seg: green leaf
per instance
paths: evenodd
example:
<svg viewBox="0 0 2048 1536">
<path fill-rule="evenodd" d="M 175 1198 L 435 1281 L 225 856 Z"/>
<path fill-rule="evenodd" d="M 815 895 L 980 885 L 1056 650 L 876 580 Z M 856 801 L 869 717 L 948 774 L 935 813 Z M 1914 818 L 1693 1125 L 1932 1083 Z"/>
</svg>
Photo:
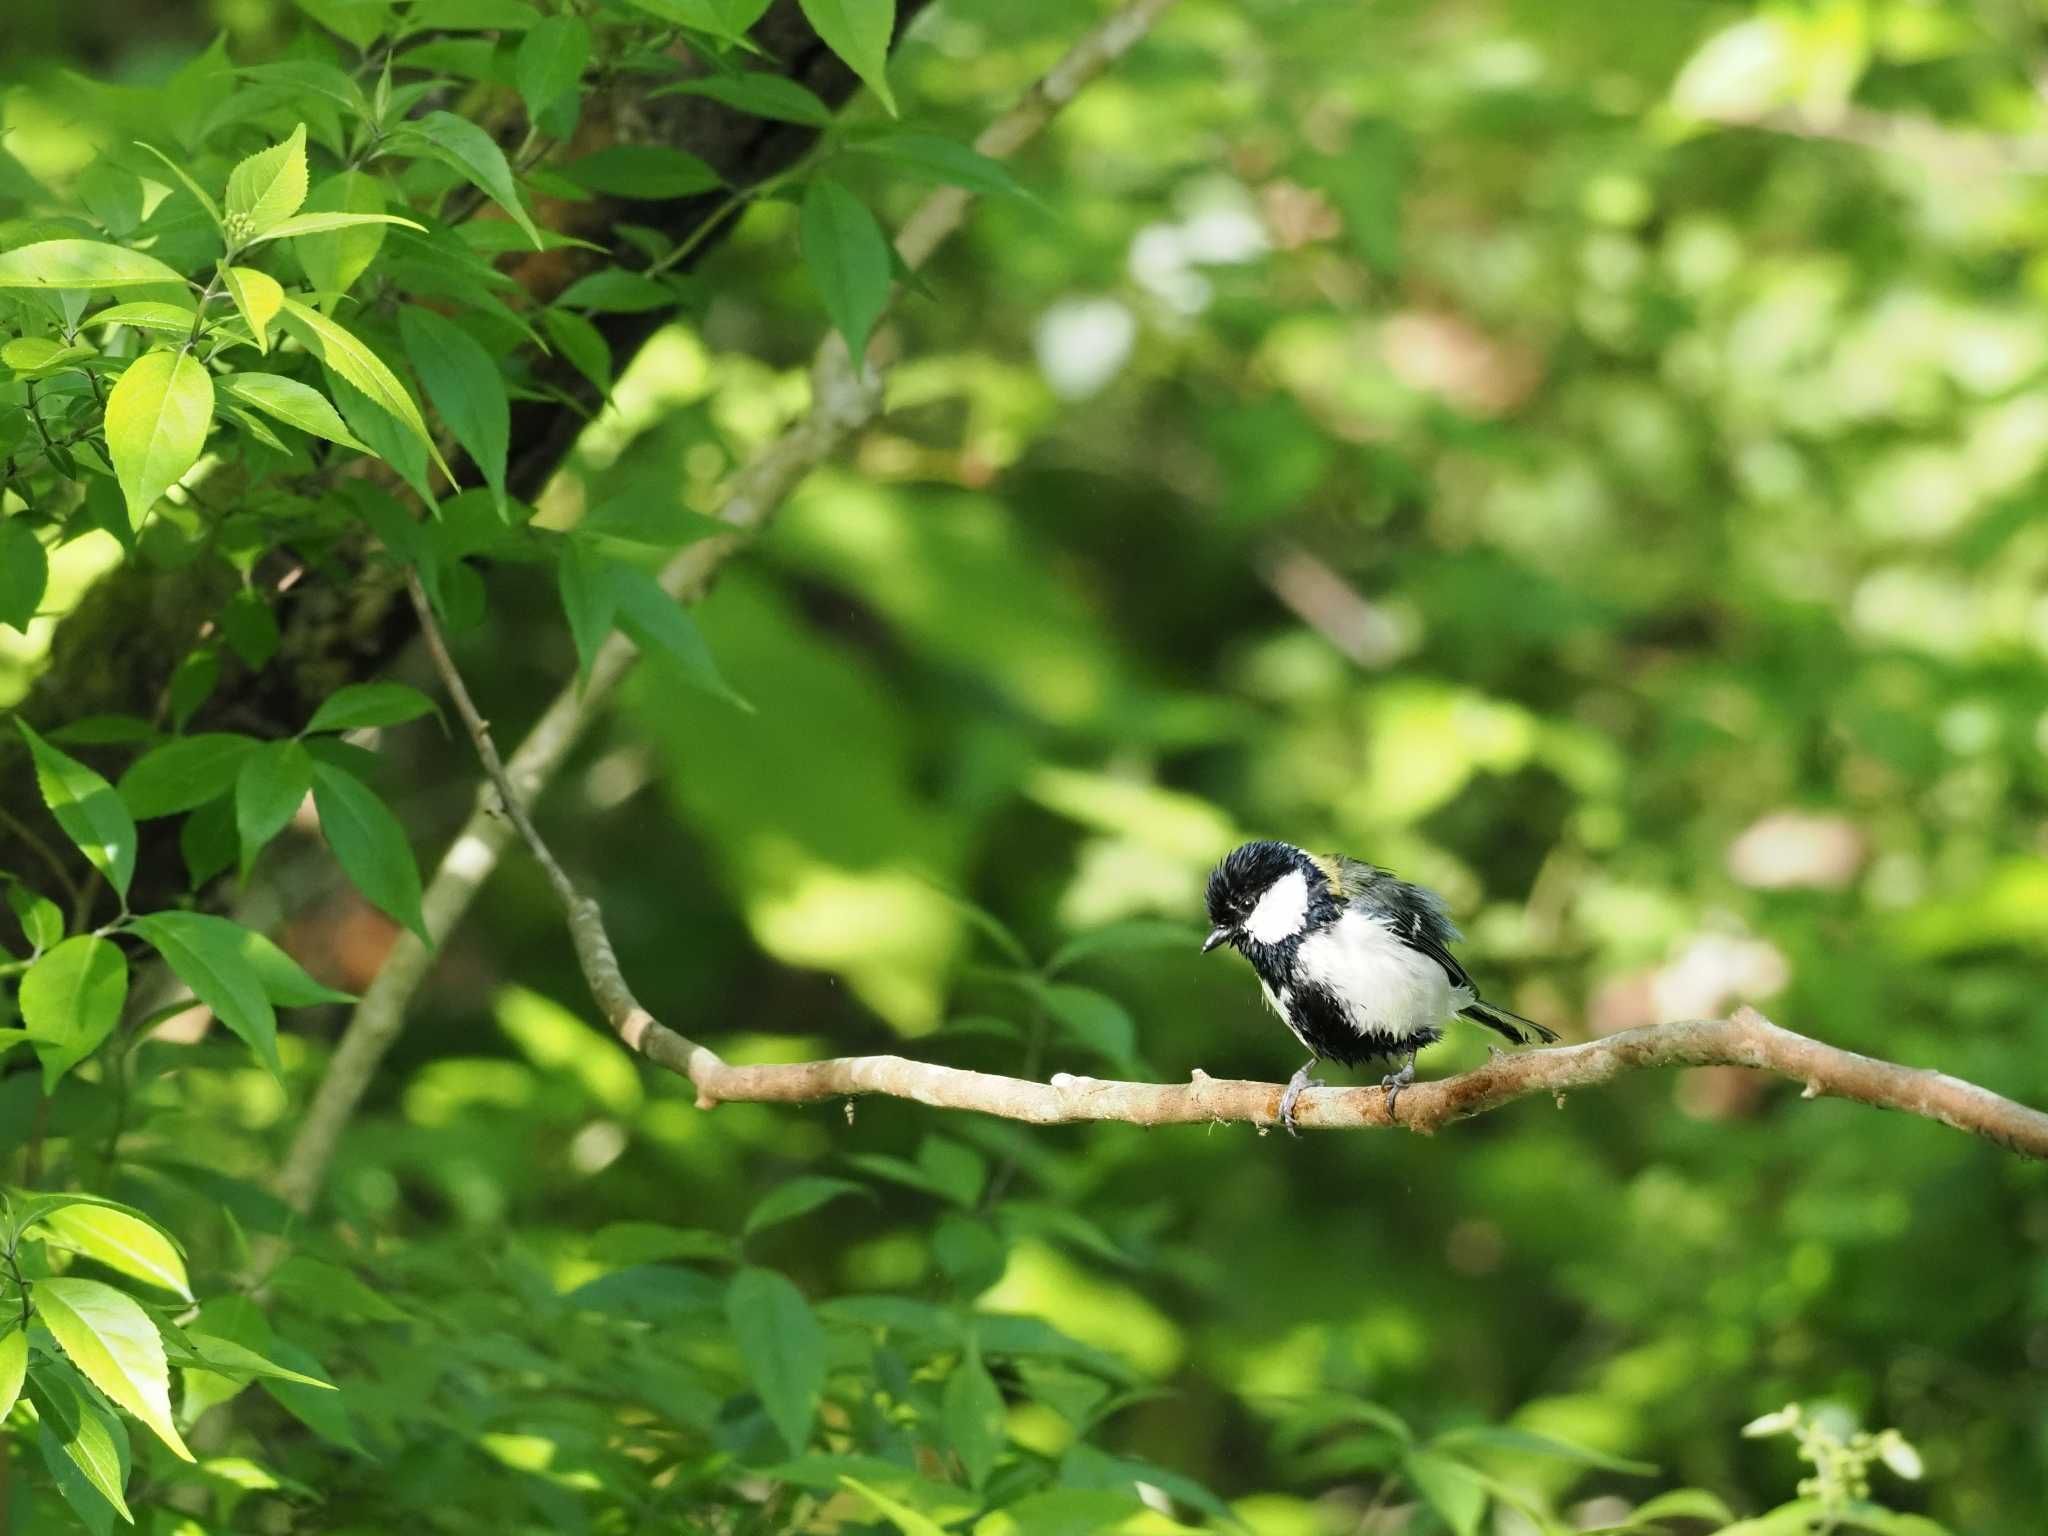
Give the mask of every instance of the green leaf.
<svg viewBox="0 0 2048 1536">
<path fill-rule="evenodd" d="M 1456 1536 L 1476 1536 L 1489 1501 L 1489 1494 L 1478 1474 L 1457 1460 L 1425 1450 L 1407 1453 L 1403 1461 L 1404 1471 L 1417 1491 Z"/>
<path fill-rule="evenodd" d="M 86 317 L 82 325 L 120 324 L 153 334 L 183 338 L 191 334 L 196 311 L 170 302 L 154 300 L 141 300 L 110 306 Z"/>
<path fill-rule="evenodd" d="M 375 793 L 354 776 L 328 763 L 315 761 L 313 795 L 324 835 L 342 868 L 365 898 L 431 944 L 420 908 L 421 887 L 416 862 L 401 825 Z"/>
<path fill-rule="evenodd" d="M 321 293 L 344 293 L 363 275 L 380 251 L 386 236 L 386 227 L 382 222 L 350 223 L 331 232 L 300 234 L 291 248 L 311 288 Z M 351 169 L 324 180 L 310 193 L 299 218 L 304 219 L 330 214 L 381 218 L 387 205 L 383 185 L 373 174 Z"/>
<path fill-rule="evenodd" d="M 286 141 L 243 159 L 230 174 L 225 197 L 225 230 L 231 246 L 238 246 L 274 228 L 300 209 L 308 190 L 305 125 L 300 123 Z"/>
<path fill-rule="evenodd" d="M 67 345 L 48 337 L 21 337 L 0 345 L 0 361 L 19 378 L 41 380 L 65 371 L 82 360 L 98 356 L 97 348 L 84 344 Z"/>
<path fill-rule="evenodd" d="M 1070 1038 L 1124 1070 L 1134 1069 L 1136 1033 L 1130 1014 L 1112 998 L 1092 989 L 1070 984 L 1034 984 L 1027 989 Z"/>
<path fill-rule="evenodd" d="M 538 118 L 545 109 L 576 90 L 589 57 L 590 35 L 587 24 L 573 15 L 546 18 L 526 33 L 514 58 L 514 81 L 532 119 Z"/>
<path fill-rule="evenodd" d="M 619 626 L 645 651 L 667 656 L 676 663 L 682 675 L 694 685 L 751 713 L 753 707 L 725 683 L 701 634 L 685 608 L 663 590 L 654 576 L 635 566 L 614 562 L 609 566 L 609 581 L 616 601 Z"/>
<path fill-rule="evenodd" d="M 224 222 L 218 204 L 174 158 L 147 142 L 138 140 L 132 142 L 155 157 L 169 170 L 201 206 L 217 229 L 224 229 Z"/>
<path fill-rule="evenodd" d="M 24 632 L 40 607 L 47 584 L 48 558 L 41 540 L 29 524 L 18 518 L 9 518 L 0 524 L 0 624 Z"/>
<path fill-rule="evenodd" d="M 321 1365 L 311 1354 L 282 1339 L 272 1339 L 266 1346 L 278 1364 L 257 1376 L 262 1390 L 323 1440 L 363 1456 L 370 1456 L 355 1430 L 344 1395 L 329 1382 Z M 289 1375 L 280 1373 L 278 1366 L 291 1367 Z"/>
<path fill-rule="evenodd" d="M 1204 936 L 1203 930 L 1161 919 L 1129 919 L 1076 935 L 1061 946 L 1047 963 L 1046 973 L 1054 974 L 1086 959 L 1101 955 L 1158 949 L 1195 954 Z"/>
<path fill-rule="evenodd" d="M 266 996 L 275 1007 L 300 1007 L 326 1003 L 348 1004 L 357 1000 L 353 995 L 327 986 L 317 981 L 272 940 L 252 930 L 243 930 L 241 956 L 256 977 Z"/>
<path fill-rule="evenodd" d="M 220 393 L 298 429 L 362 453 L 371 453 L 371 449 L 348 431 L 336 408 L 318 391 L 294 379 L 272 374 L 244 372 L 220 376 L 216 381 Z"/>
<path fill-rule="evenodd" d="M 561 601 L 577 652 L 579 686 L 587 686 L 598 650 L 613 628 L 617 613 L 616 592 L 611 579 L 610 563 L 591 550 L 583 541 L 572 537 L 563 542 L 557 573 Z"/>
<path fill-rule="evenodd" d="M 660 200 L 684 197 L 722 187 L 725 183 L 709 165 L 693 154 L 661 146 L 620 144 L 591 153 L 561 167 L 560 173 L 576 184 L 598 192 L 629 199 Z"/>
<path fill-rule="evenodd" d="M 626 0 L 635 8 L 666 21 L 731 42 L 739 42 L 766 11 L 769 0 Z"/>
<path fill-rule="evenodd" d="M 132 918 L 133 929 L 158 952 L 199 1001 L 252 1050 L 273 1075 L 282 1076 L 276 1048 L 275 1013 L 261 978 L 248 957 L 257 936 L 248 929 L 225 918 L 194 912 L 161 912 Z"/>
<path fill-rule="evenodd" d="M 1039 202 L 1004 163 L 979 152 L 968 145 L 940 135 L 898 129 L 849 142 L 848 149 L 874 155 L 931 180 L 958 186 L 979 194 L 1011 197 L 1034 203 Z"/>
<path fill-rule="evenodd" d="M 806 1175 L 791 1179 L 778 1186 L 754 1206 L 743 1226 L 743 1235 L 750 1236 L 759 1231 L 797 1218 L 834 1200 L 851 1195 L 874 1201 L 876 1197 L 867 1187 L 853 1181 L 827 1176 Z"/>
<path fill-rule="evenodd" d="M 127 506 L 131 525 L 138 526 L 161 494 L 185 475 L 199 459 L 213 417 L 214 389 L 211 374 L 193 355 L 160 348 L 134 361 L 122 374 L 109 395 L 105 416 L 106 442 Z"/>
<path fill-rule="evenodd" d="M 676 290 L 641 274 L 616 268 L 605 268 L 580 278 L 556 298 L 557 305 L 572 309 L 578 308 L 607 313 L 639 313 L 671 308 L 682 302 Z"/>
<path fill-rule="evenodd" d="M 125 900 L 133 873 L 137 838 L 134 820 L 112 786 L 94 771 L 49 744 L 17 717 L 16 725 L 28 743 L 34 759 L 40 793 L 62 830 Z"/>
<path fill-rule="evenodd" d="M 284 220 L 276 227 L 248 242 L 251 246 L 273 240 L 315 236 L 341 230 L 358 229 L 367 226 L 399 225 L 424 233 L 427 227 L 407 217 L 378 212 L 328 211 L 309 211 Z"/>
<path fill-rule="evenodd" d="M 67 1357 L 106 1397 L 147 1425 L 180 1459 L 194 1460 L 175 1427 L 170 1409 L 168 1370 L 160 1336 L 142 1307 L 123 1293 L 97 1281 L 63 1277 L 33 1281 L 30 1287 L 31 1305 Z"/>
<path fill-rule="evenodd" d="M 773 1423 L 793 1453 L 802 1453 L 808 1441 L 826 1378 L 825 1335 L 804 1297 L 787 1278 L 773 1271 L 749 1267 L 735 1272 L 727 1292 L 726 1313 L 751 1381 Z"/>
<path fill-rule="evenodd" d="M 134 1523 L 123 1496 L 124 1476 L 121 1453 L 108 1424 L 70 1383 L 74 1378 L 58 1378 L 39 1371 L 37 1379 L 29 1384 L 29 1395 L 37 1410 L 45 1446 L 55 1444 L 62 1459 L 45 1454 L 54 1474 L 66 1463 L 76 1468 L 91 1492 L 96 1493 L 124 1520 Z M 60 1476 L 60 1489 L 85 1521 L 91 1521 L 91 1510 L 76 1501 L 70 1488 L 63 1487 Z"/>
<path fill-rule="evenodd" d="M 1434 1438 L 1430 1443 L 1434 1449 L 1450 1451 L 1469 1446 L 1478 1446 L 1557 1458 L 1596 1468 L 1636 1476 L 1654 1476 L 1660 1470 L 1655 1464 L 1620 1457 L 1533 1432 L 1505 1426 L 1474 1425 L 1450 1430 Z"/>
<path fill-rule="evenodd" d="M 985 1484 L 1006 1441 L 1004 1398 L 982 1362 L 973 1340 L 947 1380 L 941 1402 L 946 1439 L 960 1460 L 972 1487 L 979 1489 Z"/>
<path fill-rule="evenodd" d="M 218 620 L 220 631 L 235 654 L 252 670 L 258 670 L 267 665 L 281 645 L 281 637 L 272 609 L 257 589 L 245 587 L 234 594 L 222 609 Z"/>
<path fill-rule="evenodd" d="M 179 1296 L 189 1302 L 193 1300 L 185 1263 L 175 1243 L 152 1223 L 115 1207 L 86 1203 L 71 1203 L 49 1213 L 38 1222 L 38 1229 L 53 1242 L 126 1275 Z"/>
<path fill-rule="evenodd" d="M 17 1322 L 8 1333 L 0 1337 L 0 1421 L 4 1421 L 12 1411 L 24 1385 L 27 1359 L 28 1332 Z"/>
<path fill-rule="evenodd" d="M 106 938 L 79 934 L 48 949 L 22 977 L 18 994 L 19 1014 L 43 1068 L 44 1093 L 52 1092 L 65 1073 L 92 1054 L 112 1034 L 119 1021 L 128 991 L 128 962 L 118 947 Z"/>
<path fill-rule="evenodd" d="M 612 387 L 612 367 L 609 347 L 601 332 L 582 316 L 566 310 L 551 308 L 541 314 L 540 321 L 550 340 L 576 370 L 592 383 L 601 396 L 609 395 Z"/>
<path fill-rule="evenodd" d="M 797 82 L 782 76 L 755 72 L 729 76 L 707 76 L 660 87 L 650 95 L 679 94 L 700 95 L 755 116 L 820 128 L 830 125 L 832 112 L 815 94 Z"/>
<path fill-rule="evenodd" d="M 325 316 L 288 297 L 284 300 L 283 319 L 287 329 L 339 376 L 408 429 L 422 443 L 451 484 L 456 479 L 440 455 L 411 396 L 381 358 L 356 336 Z"/>
<path fill-rule="evenodd" d="M 183 275 L 156 258 L 117 245 L 80 239 L 59 239 L 28 244 L 0 254 L 0 288 L 107 290 L 161 284 L 184 288 Z"/>
<path fill-rule="evenodd" d="M 840 1485 L 862 1498 L 904 1536 L 948 1536 L 944 1528 L 934 1519 L 848 1474 L 841 1473 L 838 1480 Z"/>
<path fill-rule="evenodd" d="M 226 793 L 233 786 L 245 760 L 260 744 L 253 738 L 239 734 L 209 733 L 172 739 L 148 751 L 123 774 L 118 785 L 119 794 L 136 820 L 147 820 L 190 810 Z"/>
<path fill-rule="evenodd" d="M 222 273 L 230 296 L 255 339 L 260 353 L 268 353 L 269 324 L 275 319 L 282 305 L 283 288 L 275 279 L 258 269 L 242 266 L 226 266 Z"/>
<path fill-rule="evenodd" d="M 167 1349 L 177 1364 L 189 1364 L 221 1374 L 251 1379 L 263 1378 L 293 1381 L 321 1390 L 335 1391 L 333 1384 L 316 1376 L 293 1370 L 274 1362 L 255 1350 L 235 1341 L 188 1329 L 182 1335 L 183 1349 L 174 1341 L 167 1343 Z"/>
<path fill-rule="evenodd" d="M 801 8 L 820 38 L 877 96 L 892 116 L 898 113 L 886 76 L 887 54 L 894 30 L 895 0 L 801 0 Z"/>
<path fill-rule="evenodd" d="M 267 741 L 247 758 L 236 776 L 236 835 L 242 847 L 242 879 L 248 879 L 250 867 L 276 834 L 281 834 L 313 791 L 313 758 L 301 741 Z"/>
<path fill-rule="evenodd" d="M 404 135 L 421 140 L 442 160 L 463 175 L 501 207 L 526 234 L 536 249 L 542 248 L 542 239 L 520 198 L 513 176 L 501 149 L 488 133 L 467 119 L 445 111 L 434 111 L 406 125 Z"/>
<path fill-rule="evenodd" d="M 843 336 L 856 363 L 864 356 L 867 340 L 889 297 L 893 271 L 890 248 L 872 214 L 853 194 L 837 182 L 820 176 L 812 181 L 805 194 L 800 212 L 799 235 L 800 250 L 830 319 Z"/>
<path fill-rule="evenodd" d="M 386 682 L 344 685 L 323 701 L 305 728 L 307 734 L 401 724 L 436 712 L 436 706 L 426 695 L 408 685 Z"/>
<path fill-rule="evenodd" d="M 60 943 L 64 936 L 64 920 L 56 904 L 15 879 L 6 880 L 6 901 L 20 923 L 24 936 L 32 947 L 39 952 Z"/>
<path fill-rule="evenodd" d="M 408 305 L 399 309 L 399 328 L 408 356 L 432 404 L 483 475 L 503 514 L 506 462 L 509 447 L 510 415 L 503 374 L 489 352 L 467 331 L 434 311 Z"/>
</svg>

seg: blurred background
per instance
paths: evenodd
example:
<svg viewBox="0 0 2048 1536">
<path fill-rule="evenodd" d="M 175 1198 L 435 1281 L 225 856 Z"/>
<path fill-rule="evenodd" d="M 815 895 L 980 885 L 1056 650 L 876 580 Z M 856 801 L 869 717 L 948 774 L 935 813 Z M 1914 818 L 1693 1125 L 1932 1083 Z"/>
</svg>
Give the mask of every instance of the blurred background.
<svg viewBox="0 0 2048 1536">
<path fill-rule="evenodd" d="M 656 1013 L 739 1061 L 890 1050 L 1003 1072 L 1285 1078 L 1298 1056 L 1235 955 L 1196 956 L 1203 878 L 1236 839 L 1263 834 L 1373 859 L 1447 894 L 1488 991 L 1572 1039 L 1752 1003 L 1792 1030 L 2048 1104 L 2048 524 L 2039 515 L 2048 456 L 2048 12 L 2031 0 L 1792 0 L 1770 5 L 1549 0 L 1187 0 L 1020 161 L 1040 205 L 986 203 L 883 331 L 891 409 L 846 461 L 817 474 L 702 608 L 704 628 L 751 716 L 645 673 L 542 809 L 555 846 L 605 905 L 627 974 Z M 1264 1532 L 1358 1530 L 1372 1482 L 1292 1464 L 1270 1445 L 1262 1400 L 1327 1387 L 1360 1393 L 1428 1430 L 1504 1421 L 1658 1464 L 1621 1492 L 1696 1483 L 1749 1510 L 1787 1498 L 1800 1469 L 1785 1442 L 1738 1439 L 1742 1423 L 1791 1399 L 1830 1402 L 1919 1446 L 1927 1478 L 1885 1493 L 1966 1533 L 2038 1532 L 2048 1493 L 2048 1175 L 1980 1141 L 1731 1070 L 1643 1073 L 1559 1106 L 1528 1100 L 1436 1137 L 1020 1127 L 905 1106 L 694 1109 L 687 1086 L 633 1063 L 598 1031 L 546 885 L 515 856 L 446 953 L 338 1162 L 328 1212 L 425 1273 L 516 1298 L 520 1274 L 589 1278 L 588 1234 L 627 1219 L 725 1231 L 782 1181 L 950 1137 L 996 1174 L 980 1306 L 1043 1314 L 1147 1383 L 1108 1438 L 1206 1482 Z M 795 259 L 792 209 L 757 206 L 701 271 L 704 305 L 647 347 L 540 506 L 547 523 L 623 495 L 710 509 L 720 478 L 793 416 L 823 319 Z M 90 157 L 91 133 L 35 82 L 53 67 L 153 82 L 222 29 L 240 59 L 280 47 L 297 21 L 277 0 L 95 1 L 11 11 L 5 148 L 46 179 Z M 1101 13 L 1076 0 L 944 0 L 910 29 L 891 74 L 913 122 L 963 139 Z M 932 1194 L 891 1182 L 758 1236 L 749 1250 L 818 1294 L 925 1293 L 963 1275 Z M 503 568 L 459 657 L 504 741 L 575 667 L 546 573 Z M 307 1014 L 285 1042 L 292 1087 L 225 1063 L 196 1095 L 180 1156 L 254 1176 L 278 1154 L 342 1019 Z M 350 988 L 375 972 L 390 926 L 339 889 L 277 891 L 296 949 Z M 465 743 L 411 731 L 402 808 L 430 858 L 467 812 L 476 774 Z M 1020 984 L 964 898 L 1044 962 L 1087 933 L 1050 982 Z M 1072 1425 L 1030 1403 L 1011 1432 L 1055 1454 Z M 328 1360 L 399 1402 L 403 1359 Z M 1455 1029 L 1424 1075 L 1482 1060 L 1480 1032 Z M 877 170 L 866 191 L 899 218 L 919 190 Z M 33 640 L 4 653 L 9 693 L 34 670 Z"/>
</svg>

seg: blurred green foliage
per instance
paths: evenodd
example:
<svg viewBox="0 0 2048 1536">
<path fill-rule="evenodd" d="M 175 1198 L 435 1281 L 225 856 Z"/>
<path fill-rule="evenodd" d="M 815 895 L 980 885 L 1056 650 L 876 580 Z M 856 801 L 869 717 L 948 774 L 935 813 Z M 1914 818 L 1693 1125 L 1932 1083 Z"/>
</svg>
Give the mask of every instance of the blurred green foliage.
<svg viewBox="0 0 2048 1536">
<path fill-rule="evenodd" d="M 740 1061 L 892 1049 L 993 1071 L 1280 1077 L 1296 1056 L 1240 965 L 1185 942 L 1209 865 L 1246 833 L 1364 855 L 1447 893 L 1495 995 L 1575 1037 L 1753 1002 L 1804 1034 L 2048 1102 L 2048 520 L 2047 206 L 2039 189 L 2048 26 L 2036 5 L 1906 0 L 1620 6 L 1609 0 L 1186 0 L 1016 166 L 1035 200 L 989 199 L 882 330 L 891 408 L 845 463 L 814 476 L 698 615 L 747 715 L 650 665 L 541 812 L 556 846 L 604 905 L 626 972 L 655 1013 Z M 1780 1507 L 1801 1474 L 1786 1443 L 1737 1431 L 1787 1401 L 1814 1402 L 1832 1446 L 1890 1425 L 1918 1452 L 1924 1483 L 1875 1473 L 1877 1498 L 1959 1532 L 2023 1536 L 2048 1508 L 2048 1174 L 1983 1143 L 1724 1070 L 1641 1076 L 1556 1107 L 1526 1101 L 1435 1138 L 1018 1127 L 878 1100 L 839 1109 L 694 1108 L 688 1086 L 630 1063 L 596 1028 L 547 887 L 513 861 L 446 952 L 307 1229 L 260 1192 L 329 1049 L 315 1011 L 279 1035 L 284 1085 L 219 1043 L 142 1045 L 145 1087 L 110 1166 L 108 1079 L 86 1067 L 48 1101 L 54 1166 L 159 1217 L 185 1240 L 211 1332 L 343 1383 L 344 1414 L 304 1387 L 238 1403 L 191 1529 L 586 1529 L 859 1529 L 1011 1531 L 1169 1528 L 1131 1492 L 1142 1479 L 1198 1523 L 1215 1497 L 1259 1533 L 1614 1527 L 1659 1492 L 1674 1533 Z M 699 272 L 708 300 L 642 352 L 538 510 L 557 529 L 617 500 L 707 512 L 723 475 L 792 419 L 824 313 L 800 274 L 796 207 L 761 203 Z M 912 27 L 889 72 L 908 122 L 963 141 L 1100 13 L 1082 0 L 945 0 Z M 544 571 L 500 566 L 457 656 L 505 741 L 576 667 Z M 68 186 L 96 138 L 59 80 L 35 68 L 5 96 L 1 169 Z M 394 803 L 428 851 L 460 822 L 476 774 L 465 745 L 419 728 L 386 741 Z M 359 990 L 389 939 L 382 918 L 327 897 L 287 934 L 322 979 Z M 243 0 L 212 15 L 250 59 L 297 47 L 294 12 Z M 964 897 L 1037 958 L 1116 924 L 1101 946 L 1025 986 Z M 857 154 L 835 172 L 891 223 L 921 188 Z M 149 85 L 179 59 L 77 42 L 92 73 Z M 1801 1506 L 1756 1533 L 1834 1517 L 1912 1533 L 1845 1474 L 1858 1508 Z M 0 1080 L 0 1153 L 19 1158 L 37 1079 Z M 818 1319 L 791 1363 L 727 1312 Z M 83 540 L 51 575 L 58 610 L 113 557 Z M 248 1304 L 250 1242 L 288 1229 L 298 1247 Z M 42 619 L 0 653 L 17 693 L 48 641 Z M 819 1403 L 847 1455 L 789 1456 Z M 1456 1031 L 1424 1070 L 1470 1066 L 1483 1042 Z M 45 18 L 31 41 L 59 63 L 73 40 Z"/>
</svg>

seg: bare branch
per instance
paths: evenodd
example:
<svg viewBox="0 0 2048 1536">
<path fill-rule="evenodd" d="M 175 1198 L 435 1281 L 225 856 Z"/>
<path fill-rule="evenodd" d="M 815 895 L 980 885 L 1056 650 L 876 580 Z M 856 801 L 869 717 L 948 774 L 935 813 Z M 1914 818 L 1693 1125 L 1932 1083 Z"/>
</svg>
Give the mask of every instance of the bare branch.
<svg viewBox="0 0 2048 1536">
<path fill-rule="evenodd" d="M 1393 1121 L 1379 1086 L 1310 1088 L 1297 1101 L 1295 1121 L 1305 1129 L 1401 1128 L 1429 1136 L 1444 1126 L 1537 1094 L 1555 1097 L 1606 1083 L 1629 1071 L 1667 1066 L 1730 1066 L 1769 1072 L 1802 1083 L 1805 1098 L 1833 1097 L 1917 1115 L 1987 1139 L 2025 1156 L 2048 1159 L 2048 1115 L 1951 1076 L 1852 1053 L 1793 1033 L 1745 1007 L 1728 1019 L 1675 1021 L 1635 1028 L 1583 1044 L 1498 1054 L 1481 1067 L 1448 1079 L 1415 1083 L 1401 1092 Z M 1279 1123 L 1280 1084 L 1210 1078 L 1198 1070 L 1186 1084 L 1153 1084 L 1056 1075 L 1046 1083 L 884 1056 L 841 1058 L 794 1064 L 734 1066 L 636 1012 L 612 1019 L 629 1045 L 696 1084 L 702 1108 L 725 1102 L 809 1103 L 875 1094 L 1042 1124 L 1113 1120 L 1145 1126 L 1243 1122 L 1266 1128 Z"/>
<path fill-rule="evenodd" d="M 443 938 L 456 926 L 517 831 L 542 860 L 568 909 L 570 930 L 594 993 L 625 1039 L 664 1064 L 712 1055 L 653 1022 L 630 998 L 595 904 L 575 894 L 522 810 L 542 792 L 638 658 L 631 643 L 615 632 L 600 648 L 583 689 L 564 688 L 510 756 L 492 769 L 498 755 L 464 690 L 456 701 L 490 775 L 467 822 L 444 856 L 423 896 L 427 931 Z M 808 474 L 869 422 L 881 407 L 881 379 L 871 367 L 856 368 L 836 334 L 821 344 L 812 367 L 812 404 L 807 414 L 747 465 L 733 480 L 718 514 L 734 533 L 693 542 L 660 573 L 663 588 L 683 602 L 700 597 L 721 568 Z M 360 999 L 273 1183 L 294 1210 L 311 1208 L 341 1133 L 356 1110 L 384 1054 L 403 1028 L 406 1007 L 426 977 L 433 953 L 415 934 L 403 932 Z M 977 138 L 976 149 L 996 159 L 1009 156 L 1035 136 L 1059 109 L 1138 41 L 1174 0 L 1130 0 L 1078 43 Z M 960 224 L 973 199 L 964 189 L 947 186 L 932 192 L 907 218 L 895 244 L 906 267 L 915 272 Z M 453 691 L 461 686 L 428 610 L 420 609 L 435 661 Z"/>
</svg>

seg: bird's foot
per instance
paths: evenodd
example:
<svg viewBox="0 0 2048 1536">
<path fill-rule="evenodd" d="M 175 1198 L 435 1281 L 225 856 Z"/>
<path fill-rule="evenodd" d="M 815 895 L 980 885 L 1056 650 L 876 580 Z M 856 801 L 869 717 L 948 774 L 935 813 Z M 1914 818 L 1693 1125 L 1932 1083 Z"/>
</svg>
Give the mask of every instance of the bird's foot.
<svg viewBox="0 0 2048 1536">
<path fill-rule="evenodd" d="M 1303 1090 L 1311 1086 L 1320 1087 L 1325 1085 L 1321 1079 L 1309 1076 L 1309 1067 L 1305 1065 L 1293 1074 L 1280 1101 L 1279 1112 L 1284 1127 L 1291 1136 L 1299 1136 L 1294 1121 L 1294 1107 Z"/>
<path fill-rule="evenodd" d="M 1382 1078 L 1381 1085 L 1386 1094 L 1386 1106 L 1389 1119 L 1395 1119 L 1397 1102 L 1401 1091 L 1415 1080 L 1415 1064 L 1412 1057 L 1397 1073 L 1388 1074 Z"/>
</svg>

